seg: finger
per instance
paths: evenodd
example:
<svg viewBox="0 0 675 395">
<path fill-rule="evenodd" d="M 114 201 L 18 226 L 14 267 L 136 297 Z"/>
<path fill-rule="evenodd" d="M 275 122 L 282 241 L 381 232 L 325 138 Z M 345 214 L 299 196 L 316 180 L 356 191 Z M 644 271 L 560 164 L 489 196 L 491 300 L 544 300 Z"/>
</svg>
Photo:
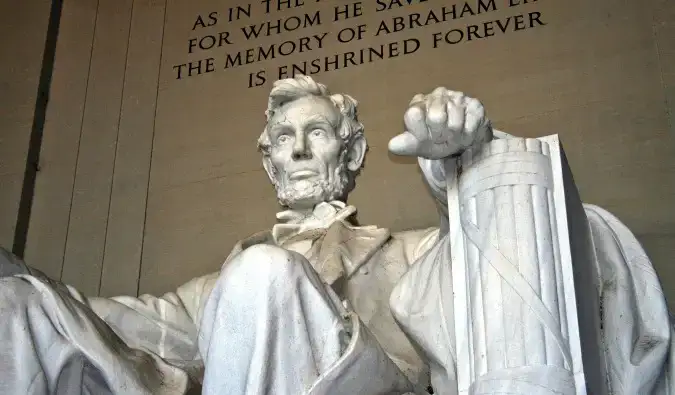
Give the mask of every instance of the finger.
<svg viewBox="0 0 675 395">
<path fill-rule="evenodd" d="M 443 97 L 448 96 L 448 94 L 452 92 L 448 89 L 444 87 L 437 87 L 431 92 L 430 96 L 439 96 Z"/>
<path fill-rule="evenodd" d="M 474 99 L 469 99 L 466 106 L 465 125 L 464 124 L 465 131 L 469 134 L 476 134 L 480 132 L 480 128 L 484 127 L 485 121 L 485 111 L 483 106 L 478 100 Z M 475 136 L 481 138 L 484 136 Z"/>
<path fill-rule="evenodd" d="M 439 95 L 430 95 L 427 103 L 426 118 L 426 123 L 431 140 L 435 142 L 441 141 L 444 136 L 447 129 L 448 122 L 447 101 L 447 97 Z"/>
<path fill-rule="evenodd" d="M 419 149 L 420 142 L 414 135 L 408 132 L 405 132 L 391 139 L 388 145 L 388 148 L 390 152 L 396 155 L 407 156 L 417 156 Z"/>
<path fill-rule="evenodd" d="M 404 115 L 404 122 L 406 131 L 412 134 L 419 140 L 423 140 L 428 138 L 428 133 L 425 119 L 426 117 L 424 108 L 424 104 L 423 102 L 412 106 L 408 108 Z"/>
<path fill-rule="evenodd" d="M 463 92 L 459 91 L 448 91 L 448 95 L 454 104 L 455 103 L 456 105 L 463 106 L 465 103 L 466 96 Z"/>
<path fill-rule="evenodd" d="M 451 101 L 447 103 L 447 127 L 453 132 L 451 136 L 456 136 L 459 134 L 464 133 L 465 113 L 464 107 L 456 104 Z"/>
<path fill-rule="evenodd" d="M 477 99 L 473 98 L 467 98 L 465 107 L 468 112 L 472 112 L 484 114 L 485 110 L 484 107 L 481 102 Z"/>
<path fill-rule="evenodd" d="M 422 94 L 416 94 L 411 100 L 409 104 L 409 106 L 415 105 L 420 103 L 424 101 L 424 95 Z"/>
<path fill-rule="evenodd" d="M 453 154 L 457 153 L 459 150 L 457 146 L 454 143 L 447 141 L 439 144 L 434 144 L 429 147 L 429 149 L 419 156 L 423 156 L 429 159 L 439 159 L 446 158 Z"/>
</svg>

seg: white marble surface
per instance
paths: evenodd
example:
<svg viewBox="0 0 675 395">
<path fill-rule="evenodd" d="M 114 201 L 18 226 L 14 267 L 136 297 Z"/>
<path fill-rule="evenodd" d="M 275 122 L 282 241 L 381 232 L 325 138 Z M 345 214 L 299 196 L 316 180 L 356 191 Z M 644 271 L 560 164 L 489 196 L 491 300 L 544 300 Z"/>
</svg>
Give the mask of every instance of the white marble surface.
<svg viewBox="0 0 675 395">
<path fill-rule="evenodd" d="M 605 376 L 604 365 L 596 363 L 586 367 L 589 374 L 584 373 L 573 266 L 594 266 L 595 255 L 584 238 L 590 238 L 590 234 L 568 223 L 568 214 L 578 215 L 580 220 L 572 223 L 586 223 L 586 218 L 579 200 L 572 180 L 566 180 L 562 169 L 566 166 L 557 135 L 539 139 L 515 138 L 496 140 L 465 151 L 448 177 L 448 202 L 450 217 L 451 251 L 457 337 L 469 339 L 458 344 L 457 356 L 459 393 L 464 394 L 495 392 L 508 386 L 510 392 L 537 394 L 586 394 L 588 382 L 594 390 L 590 393 L 607 393 L 602 381 L 592 379 Z M 573 260 L 572 251 L 580 253 Z"/>
<path fill-rule="evenodd" d="M 277 394 L 423 394 L 431 384 L 436 394 L 534 393 L 531 386 L 543 380 L 559 393 L 584 393 L 580 365 L 588 360 L 604 361 L 608 374 L 597 379 L 608 384 L 607 394 L 671 394 L 671 327 L 660 285 L 650 263 L 634 236 L 614 216 L 595 206 L 568 205 L 570 196 L 545 196 L 557 211 L 517 212 L 535 219 L 535 229 L 523 236 L 515 230 L 517 240 L 544 238 L 551 266 L 529 265 L 520 277 L 532 286 L 535 273 L 546 280 L 535 293 L 540 314 L 530 314 L 515 292 L 500 293 L 493 303 L 456 305 L 455 294 L 478 294 L 472 282 L 459 281 L 450 248 L 455 241 L 448 227 L 464 218 L 449 201 L 446 175 L 456 171 L 449 159 L 487 143 L 501 148 L 520 144 L 503 133 L 493 130 L 480 101 L 441 87 L 426 95 L 416 95 L 404 115 L 405 130 L 388 144 L 391 153 L 417 157 L 440 212 L 438 227 L 397 233 L 372 225 L 356 224 L 356 208 L 345 203 L 362 167 L 367 148 L 363 126 L 358 119 L 357 101 L 347 95 L 330 93 L 326 87 L 307 77 L 276 82 L 269 97 L 266 127 L 259 139 L 264 168 L 275 186 L 282 208 L 277 224 L 236 244 L 219 272 L 192 279 L 175 291 L 160 296 L 85 298 L 76 289 L 50 280 L 13 259 L 2 259 L 0 286 L 0 357 L 0 393 Z M 497 222 L 511 228 L 496 233 L 498 247 L 514 243 L 514 222 L 505 217 L 521 209 L 495 210 Z M 572 284 L 580 275 L 569 271 L 581 252 L 590 251 L 597 257 L 585 282 Z M 573 189 L 565 168 L 550 167 L 554 195 Z M 459 186 L 466 174 L 466 191 L 479 184 L 482 173 L 475 161 L 459 175 Z M 472 389 L 471 383 L 491 366 L 522 369 L 515 375 L 494 369 L 495 376 Z M 498 339 L 484 345 L 488 356 L 481 358 L 481 345 L 472 340 L 475 331 Z M 577 249 L 574 230 L 580 227 L 588 231 L 586 250 Z M 481 309 L 499 313 L 497 318 L 470 321 Z M 588 300 L 598 300 L 604 308 L 595 314 L 585 307 Z M 549 222 L 551 234 L 536 231 L 537 218 Z M 535 254 L 527 248 L 508 253 L 523 260 Z M 599 327 L 603 329 L 593 348 L 586 335 Z M 482 204 L 469 214 L 479 220 L 487 215 Z M 522 188 L 505 186 L 510 192 L 529 200 Z M 491 171 L 501 177 L 510 164 L 501 164 Z M 503 286 L 504 282 L 492 274 L 491 284 Z M 554 342 L 562 336 L 568 347 Z M 576 379 L 572 390 L 569 373 Z"/>
</svg>

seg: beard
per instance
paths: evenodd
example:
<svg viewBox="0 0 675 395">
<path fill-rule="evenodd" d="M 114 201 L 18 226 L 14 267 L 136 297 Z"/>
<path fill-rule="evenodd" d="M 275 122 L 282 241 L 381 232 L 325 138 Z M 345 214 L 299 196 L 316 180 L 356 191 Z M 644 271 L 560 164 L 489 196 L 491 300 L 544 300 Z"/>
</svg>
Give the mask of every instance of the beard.
<svg viewBox="0 0 675 395">
<path fill-rule="evenodd" d="M 327 202 L 344 199 L 346 194 L 350 179 L 345 164 L 341 164 L 335 170 L 332 177 L 326 179 L 306 180 L 297 181 L 284 185 L 277 179 L 273 181 L 279 202 L 282 206 L 292 208 L 296 207 L 301 208 L 310 208 L 321 202 Z"/>
</svg>

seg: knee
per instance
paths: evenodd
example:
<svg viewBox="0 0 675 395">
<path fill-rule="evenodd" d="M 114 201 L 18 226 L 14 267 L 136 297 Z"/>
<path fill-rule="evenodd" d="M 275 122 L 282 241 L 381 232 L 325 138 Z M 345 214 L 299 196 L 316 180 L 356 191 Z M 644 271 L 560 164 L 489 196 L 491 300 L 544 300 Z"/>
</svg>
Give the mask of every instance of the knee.
<svg viewBox="0 0 675 395">
<path fill-rule="evenodd" d="M 292 257 L 294 253 L 288 250 L 276 246 L 263 244 L 258 244 L 250 247 L 241 252 L 238 257 L 240 259 L 256 261 L 279 261 L 288 260 Z"/>
<path fill-rule="evenodd" d="M 268 245 L 256 245 L 248 248 L 240 253 L 231 264 L 228 276 L 233 276 L 257 282 L 287 281 L 303 272 L 303 262 L 305 259 L 302 255 L 279 247 Z"/>
</svg>

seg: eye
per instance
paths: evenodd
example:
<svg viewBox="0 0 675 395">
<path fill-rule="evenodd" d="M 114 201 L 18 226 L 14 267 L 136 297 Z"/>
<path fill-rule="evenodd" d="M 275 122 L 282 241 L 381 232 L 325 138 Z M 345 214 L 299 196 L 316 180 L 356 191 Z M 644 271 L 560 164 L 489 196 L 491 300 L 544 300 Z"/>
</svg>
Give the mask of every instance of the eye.
<svg viewBox="0 0 675 395">
<path fill-rule="evenodd" d="M 325 132 L 324 130 L 320 129 L 314 129 L 310 132 L 310 136 L 314 138 L 317 138 L 324 137 L 326 133 Z"/>
<path fill-rule="evenodd" d="M 286 134 L 281 134 L 277 139 L 277 144 L 284 144 L 289 142 L 291 138 L 290 136 Z"/>
</svg>

